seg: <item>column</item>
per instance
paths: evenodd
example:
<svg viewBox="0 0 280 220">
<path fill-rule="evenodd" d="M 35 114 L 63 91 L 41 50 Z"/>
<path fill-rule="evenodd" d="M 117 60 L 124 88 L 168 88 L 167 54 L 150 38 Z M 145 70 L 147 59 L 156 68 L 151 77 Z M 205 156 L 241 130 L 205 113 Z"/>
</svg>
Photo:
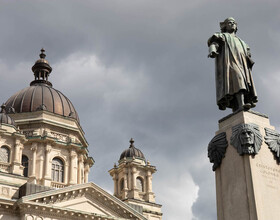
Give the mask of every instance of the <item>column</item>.
<svg viewBox="0 0 280 220">
<path fill-rule="evenodd" d="M 16 140 L 15 142 L 13 154 L 13 160 L 11 164 L 12 164 L 11 171 L 14 174 L 21 175 L 23 174 L 23 170 L 21 168 L 21 156 L 20 152 L 21 144 L 19 140 Z"/>
<path fill-rule="evenodd" d="M 82 171 L 83 159 L 83 155 L 79 155 L 78 160 L 78 184 L 81 184 L 82 182 Z"/>
<path fill-rule="evenodd" d="M 37 158 L 39 158 L 39 170 L 37 172 L 37 179 L 43 180 L 44 174 L 44 162 L 45 148 L 43 144 L 41 142 L 38 149 L 37 147 Z"/>
<path fill-rule="evenodd" d="M 136 176 L 135 178 L 136 168 L 134 167 L 132 167 L 132 179 L 131 177 L 132 181 L 132 190 L 135 190 L 136 188 Z"/>
<path fill-rule="evenodd" d="M 147 185 L 146 196 L 146 198 L 145 196 L 147 202 L 155 202 L 154 193 L 152 191 L 152 174 L 151 170 L 147 170 L 146 176 L 147 182 L 146 187 Z"/>
<path fill-rule="evenodd" d="M 131 168 L 132 178 L 131 177 L 132 184 L 131 182 L 132 186 L 131 193 L 132 198 L 136 199 L 140 199 L 139 196 L 138 190 L 135 189 L 137 189 L 136 184 L 136 168 L 134 167 Z"/>
<path fill-rule="evenodd" d="M 85 165 L 85 183 L 89 182 L 88 181 L 89 169 L 90 171 L 89 165 L 87 162 Z"/>
<path fill-rule="evenodd" d="M 36 184 L 36 159 L 37 147 L 37 143 L 32 143 L 31 150 L 32 152 L 33 150 L 32 161 L 31 172 L 30 181 Z"/>
<path fill-rule="evenodd" d="M 123 199 L 126 199 L 127 198 L 128 190 L 128 180 L 127 175 L 128 171 L 127 168 L 124 168 L 124 191 L 123 189 L 124 195 L 123 193 L 124 197 Z"/>
<path fill-rule="evenodd" d="M 115 173 L 113 174 L 114 188 L 114 196 L 117 196 L 118 194 L 118 181 L 117 174 Z"/>
<path fill-rule="evenodd" d="M 64 179 L 63 183 L 67 185 L 69 181 L 69 176 L 68 178 L 69 171 L 69 167 L 68 162 L 66 159 L 64 166 Z"/>
<path fill-rule="evenodd" d="M 20 153 L 20 142 L 21 141 L 17 140 L 15 142 L 14 160 L 15 163 L 20 163 L 21 159 L 19 158 L 20 156 L 19 151 Z"/>
<path fill-rule="evenodd" d="M 151 171 L 148 170 L 147 173 L 147 190 L 148 194 L 150 192 L 152 192 L 152 176 Z"/>
<path fill-rule="evenodd" d="M 45 153 L 45 173 L 44 178 L 47 179 L 51 179 L 51 164 L 50 157 L 50 153 L 52 149 L 51 145 L 47 144 L 46 146 Z"/>
<path fill-rule="evenodd" d="M 51 168 L 50 153 L 52 149 L 52 146 L 50 144 L 46 144 L 45 151 L 45 159 L 44 163 L 45 169 L 43 181 L 45 186 L 51 186 Z"/>
<path fill-rule="evenodd" d="M 128 170 L 127 174 L 128 172 L 128 189 L 130 189 L 131 191 L 132 187 L 132 170 L 130 166 L 127 168 Z"/>
<path fill-rule="evenodd" d="M 70 175 L 69 180 L 69 184 L 76 184 L 77 182 L 76 170 L 77 162 L 77 155 L 75 151 L 75 150 L 72 149 L 70 152 L 70 166 L 69 175 L 70 173 L 69 177 Z"/>
</svg>

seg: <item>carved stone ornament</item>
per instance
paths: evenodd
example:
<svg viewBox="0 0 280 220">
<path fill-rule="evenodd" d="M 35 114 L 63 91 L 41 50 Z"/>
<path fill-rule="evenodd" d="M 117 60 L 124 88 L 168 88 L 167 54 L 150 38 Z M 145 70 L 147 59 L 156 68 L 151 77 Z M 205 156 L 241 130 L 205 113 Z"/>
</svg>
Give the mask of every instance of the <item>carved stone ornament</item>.
<svg viewBox="0 0 280 220">
<path fill-rule="evenodd" d="M 280 135 L 277 131 L 267 128 L 265 128 L 266 135 L 265 138 L 265 142 L 273 153 L 278 163 L 280 163 Z"/>
<path fill-rule="evenodd" d="M 213 163 L 212 170 L 215 171 L 220 165 L 225 155 L 226 150 L 228 146 L 228 143 L 226 138 L 226 134 L 227 133 L 223 132 L 214 137 L 209 143 L 208 148 L 208 156 L 211 163 Z"/>
<path fill-rule="evenodd" d="M 258 153 L 261 147 L 262 143 L 262 136 L 259 129 L 258 125 L 251 123 L 253 124 L 240 124 L 233 127 L 232 130 L 231 144 L 237 149 L 237 151 L 240 155 L 247 154 L 254 155 Z"/>
</svg>

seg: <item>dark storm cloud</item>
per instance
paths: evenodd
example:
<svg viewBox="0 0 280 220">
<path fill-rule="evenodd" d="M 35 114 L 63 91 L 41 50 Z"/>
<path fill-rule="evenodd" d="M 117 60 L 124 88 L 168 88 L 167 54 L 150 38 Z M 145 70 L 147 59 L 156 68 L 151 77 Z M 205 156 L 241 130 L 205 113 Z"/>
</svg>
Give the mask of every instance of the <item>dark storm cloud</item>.
<svg viewBox="0 0 280 220">
<path fill-rule="evenodd" d="M 47 58 L 53 67 L 50 79 L 54 86 L 70 98 L 78 112 L 90 146 L 90 151 L 96 162 L 91 173 L 91 180 L 109 190 L 113 190 L 113 182 L 107 172 L 118 159 L 121 152 L 129 146 L 128 140 L 134 136 L 136 146 L 140 148 L 151 163 L 157 166 L 158 170 L 153 180 L 154 188 L 158 202 L 163 204 L 164 219 L 191 219 L 191 210 L 197 219 L 215 219 L 215 188 L 211 166 L 207 160 L 207 144 L 218 128 L 217 121 L 231 111 L 220 112 L 215 105 L 214 61 L 207 58 L 207 40 L 214 32 L 219 31 L 219 22 L 230 16 L 235 17 L 238 23 L 238 35 L 251 47 L 253 58 L 256 62 L 253 73 L 260 101 L 256 110 L 271 115 L 272 124 L 279 125 L 276 108 L 280 108 L 278 103 L 271 104 L 271 99 L 277 100 L 279 89 L 269 84 L 280 82 L 279 69 L 280 32 L 278 27 L 279 15 L 279 3 L 271 1 L 264 3 L 260 1 L 202 1 L 69 1 L 0 1 L 0 21 L 1 33 L 0 37 L 1 97 L 3 102 L 19 89 L 27 86 L 33 77 L 30 69 L 36 59 L 42 46 L 46 48 Z M 174 207 L 176 199 L 182 204 Z"/>
</svg>

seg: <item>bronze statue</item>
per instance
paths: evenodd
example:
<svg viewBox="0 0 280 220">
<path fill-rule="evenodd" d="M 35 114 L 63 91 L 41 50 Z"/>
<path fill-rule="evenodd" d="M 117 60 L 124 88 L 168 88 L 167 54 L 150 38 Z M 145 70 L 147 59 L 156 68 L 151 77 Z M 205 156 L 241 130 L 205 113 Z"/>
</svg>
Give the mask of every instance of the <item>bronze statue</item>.
<svg viewBox="0 0 280 220">
<path fill-rule="evenodd" d="M 252 67 L 254 63 L 251 58 L 250 50 L 247 44 L 238 37 L 236 36 L 237 28 L 237 24 L 234 19 L 231 17 L 220 23 L 221 33 L 215 33 L 208 41 L 209 53 L 208 57 L 215 58 L 216 72 L 216 92 L 217 104 L 220 110 L 224 110 L 231 107 L 233 112 L 240 110 L 247 110 L 256 106 L 257 96 L 251 73 Z"/>
</svg>

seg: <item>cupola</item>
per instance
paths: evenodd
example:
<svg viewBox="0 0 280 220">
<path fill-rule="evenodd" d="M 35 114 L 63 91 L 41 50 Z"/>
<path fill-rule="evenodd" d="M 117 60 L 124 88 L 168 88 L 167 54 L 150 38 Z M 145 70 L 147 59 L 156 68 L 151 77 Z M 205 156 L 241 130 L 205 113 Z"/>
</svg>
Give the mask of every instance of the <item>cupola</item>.
<svg viewBox="0 0 280 220">
<path fill-rule="evenodd" d="M 77 113 L 73 105 L 69 99 L 63 94 L 59 91 L 53 88 L 51 82 L 49 82 L 49 76 L 52 71 L 52 69 L 48 62 L 45 58 L 46 56 L 45 51 L 43 48 L 41 51 L 40 58 L 35 63 L 32 68 L 32 70 L 34 73 L 34 80 L 30 84 L 30 86 L 16 93 L 12 96 L 6 101 L 6 109 L 7 113 L 14 113 L 33 112 L 43 110 L 59 115 L 66 117 L 76 119 L 79 123 L 79 118 Z"/>
</svg>

